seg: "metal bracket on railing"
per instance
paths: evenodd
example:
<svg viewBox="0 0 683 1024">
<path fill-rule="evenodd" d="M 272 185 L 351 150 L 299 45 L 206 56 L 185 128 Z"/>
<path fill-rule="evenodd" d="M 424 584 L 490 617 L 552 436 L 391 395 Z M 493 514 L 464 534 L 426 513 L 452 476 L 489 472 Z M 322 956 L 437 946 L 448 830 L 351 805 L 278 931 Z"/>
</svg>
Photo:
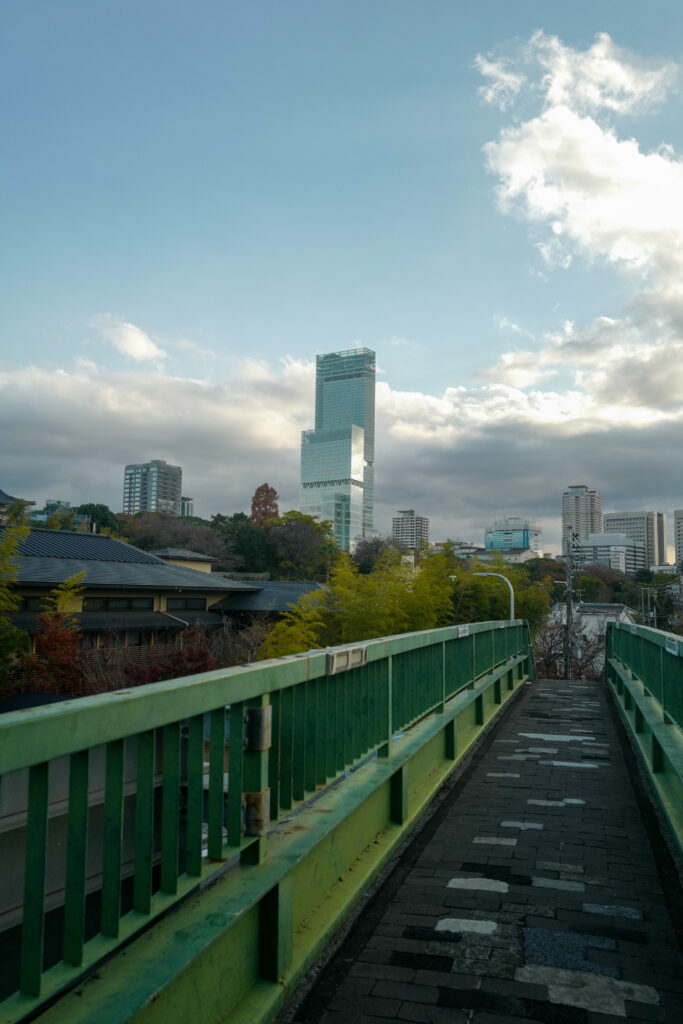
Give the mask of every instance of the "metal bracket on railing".
<svg viewBox="0 0 683 1024">
<path fill-rule="evenodd" d="M 259 836 L 265 834 L 270 820 L 270 787 L 258 792 L 244 792 L 243 797 L 245 812 L 245 836 Z"/>
<path fill-rule="evenodd" d="M 363 646 L 347 648 L 327 652 L 327 675 L 334 675 L 366 664 L 367 647 Z"/>
<path fill-rule="evenodd" d="M 272 704 L 264 707 L 249 707 L 245 709 L 244 750 L 254 752 L 263 751 L 271 748 L 272 738 Z"/>
</svg>

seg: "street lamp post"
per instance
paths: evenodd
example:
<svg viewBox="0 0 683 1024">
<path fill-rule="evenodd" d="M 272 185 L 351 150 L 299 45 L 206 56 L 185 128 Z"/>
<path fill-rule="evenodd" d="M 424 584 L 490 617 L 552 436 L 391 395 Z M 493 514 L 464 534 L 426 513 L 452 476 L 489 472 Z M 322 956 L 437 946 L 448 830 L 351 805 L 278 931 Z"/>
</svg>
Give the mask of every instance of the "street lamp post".
<svg viewBox="0 0 683 1024">
<path fill-rule="evenodd" d="M 472 574 L 475 576 L 488 577 L 496 577 L 504 580 L 508 586 L 510 593 L 510 612 L 509 617 L 511 621 L 515 619 L 514 591 L 509 579 L 502 574 L 490 572 L 477 572 Z"/>
</svg>

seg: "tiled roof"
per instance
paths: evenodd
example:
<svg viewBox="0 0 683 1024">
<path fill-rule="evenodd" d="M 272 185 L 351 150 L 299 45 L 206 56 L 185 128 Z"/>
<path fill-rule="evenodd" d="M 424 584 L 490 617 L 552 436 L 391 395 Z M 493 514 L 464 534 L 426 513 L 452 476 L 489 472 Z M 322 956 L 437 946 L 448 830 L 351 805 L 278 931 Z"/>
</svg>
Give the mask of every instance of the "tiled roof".
<svg viewBox="0 0 683 1024">
<path fill-rule="evenodd" d="M 231 593 L 219 603 L 227 612 L 236 611 L 282 612 L 287 611 L 290 604 L 295 604 L 303 594 L 320 589 L 322 585 L 316 582 L 300 582 L 274 581 L 261 584 L 260 589 L 251 593 Z"/>
<path fill-rule="evenodd" d="M 186 560 L 209 562 L 214 561 L 211 557 L 204 554 L 185 549 L 177 548 L 167 548 L 156 550 L 152 553 L 162 559 L 180 558 Z"/>
<path fill-rule="evenodd" d="M 161 560 L 152 554 L 109 536 L 64 531 L 32 529 L 25 541 L 20 544 L 18 550 L 20 555 L 44 558 L 61 558 L 135 564 L 159 564 Z"/>
<path fill-rule="evenodd" d="M 54 586 L 81 572 L 85 572 L 84 583 L 86 587 L 105 587 L 123 589 L 211 591 L 224 594 L 234 591 L 251 591 L 256 588 L 248 584 L 192 569 L 173 565 L 147 552 L 142 551 L 129 544 L 105 536 L 45 530 L 31 530 L 29 537 L 18 548 L 18 582 L 23 585 Z"/>
</svg>

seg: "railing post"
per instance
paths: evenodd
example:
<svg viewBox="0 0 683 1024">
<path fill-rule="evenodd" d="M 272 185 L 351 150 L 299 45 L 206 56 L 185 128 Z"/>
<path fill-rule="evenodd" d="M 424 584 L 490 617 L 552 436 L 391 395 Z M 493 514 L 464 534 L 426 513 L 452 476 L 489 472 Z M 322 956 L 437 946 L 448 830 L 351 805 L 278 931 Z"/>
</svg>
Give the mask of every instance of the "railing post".
<svg viewBox="0 0 683 1024">
<path fill-rule="evenodd" d="M 257 837 L 241 852 L 240 859 L 243 864 L 254 864 L 262 862 L 266 856 L 266 834 L 270 818 L 270 790 L 268 786 L 269 764 L 269 754 L 272 738 L 272 721 L 269 694 L 248 700 L 245 705 L 246 731 L 245 748 L 243 754 L 243 787 L 245 802 L 245 829 L 247 837 Z M 233 777 L 229 777 L 229 793 Z M 234 741 L 231 728 L 231 748 Z"/>
<path fill-rule="evenodd" d="M 408 769 L 407 765 L 403 765 L 391 776 L 390 785 L 390 817 L 392 821 L 398 824 L 402 824 L 406 821 L 408 814 Z"/>
<path fill-rule="evenodd" d="M 436 708 L 437 713 L 445 713 L 446 697 L 446 641 L 444 640 L 441 645 L 442 650 L 441 667 L 441 702 Z"/>
<path fill-rule="evenodd" d="M 446 759 L 455 761 L 457 754 L 457 741 L 456 722 L 454 717 L 446 725 L 444 730 L 445 744 L 445 755 Z"/>
<path fill-rule="evenodd" d="M 259 902 L 259 974 L 265 980 L 277 983 L 290 965 L 292 957 L 293 929 L 293 883 L 290 875 L 275 885 Z"/>
<path fill-rule="evenodd" d="M 385 711 L 385 722 L 387 741 L 378 748 L 378 757 L 386 758 L 391 755 L 393 729 L 392 724 L 393 683 L 393 656 L 388 654 L 387 701 Z"/>
</svg>

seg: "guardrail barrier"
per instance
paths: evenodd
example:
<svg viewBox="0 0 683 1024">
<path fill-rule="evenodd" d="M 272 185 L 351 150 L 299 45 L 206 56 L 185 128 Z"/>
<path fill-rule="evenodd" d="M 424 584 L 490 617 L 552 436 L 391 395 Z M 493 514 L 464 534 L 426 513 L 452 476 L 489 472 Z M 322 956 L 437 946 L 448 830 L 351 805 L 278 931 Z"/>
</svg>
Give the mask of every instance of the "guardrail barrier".
<svg viewBox="0 0 683 1024">
<path fill-rule="evenodd" d="M 648 627 L 614 623 L 607 626 L 605 671 L 607 681 L 612 688 L 624 723 L 629 730 L 639 750 L 657 798 L 666 817 L 679 854 L 683 856 L 683 637 Z"/>
<path fill-rule="evenodd" d="M 474 739 L 533 670 L 527 623 L 518 621 L 459 626 L 375 640 L 0 715 L 0 947 L 3 957 L 0 1021 L 6 1024 L 37 1016 L 47 1022 L 200 1020 L 265 1021 L 275 1012 Z"/>
</svg>

